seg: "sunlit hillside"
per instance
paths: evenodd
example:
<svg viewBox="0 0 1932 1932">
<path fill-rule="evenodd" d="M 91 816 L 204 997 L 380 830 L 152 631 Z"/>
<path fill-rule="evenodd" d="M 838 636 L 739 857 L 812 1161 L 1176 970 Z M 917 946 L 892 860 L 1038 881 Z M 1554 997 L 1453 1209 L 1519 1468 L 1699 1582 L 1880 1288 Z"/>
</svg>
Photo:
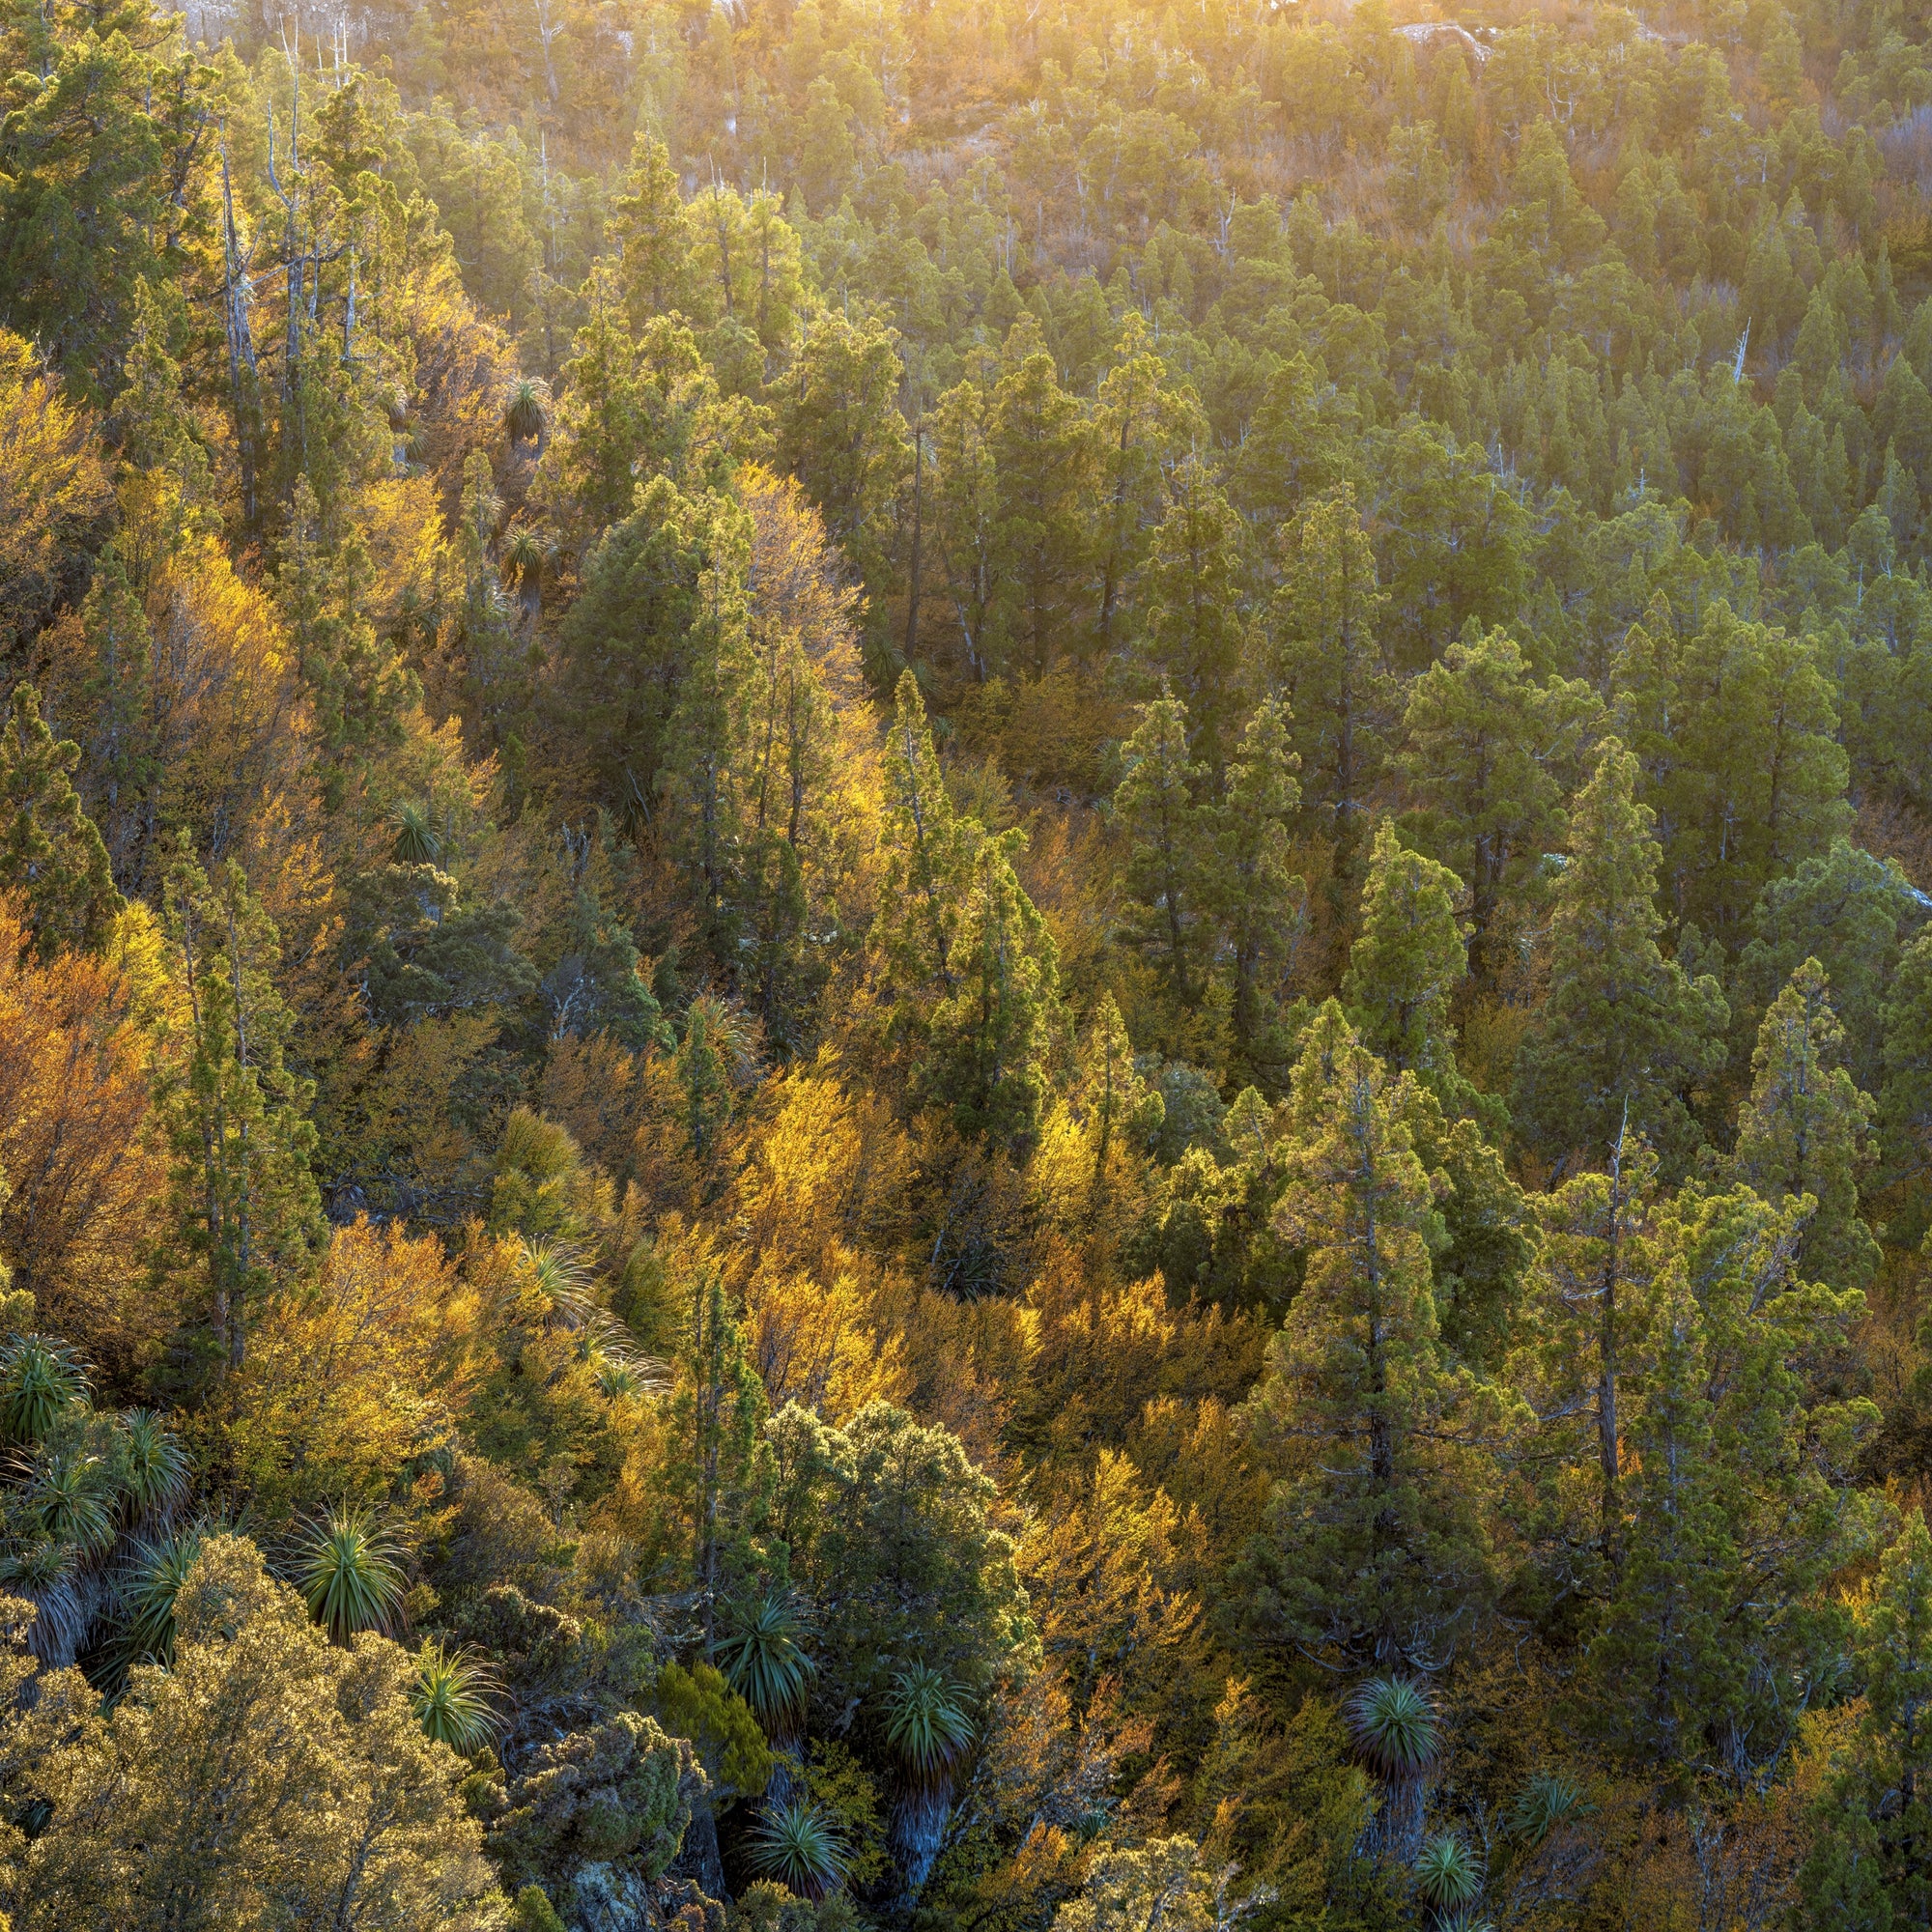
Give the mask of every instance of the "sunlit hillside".
<svg viewBox="0 0 1932 1932">
<path fill-rule="evenodd" d="M 1662 8 L 771 0 L 4 2 L 0 80 L 0 1932 L 1889 1932 L 1932 1913 L 1932 12 L 1757 0 Z"/>
</svg>

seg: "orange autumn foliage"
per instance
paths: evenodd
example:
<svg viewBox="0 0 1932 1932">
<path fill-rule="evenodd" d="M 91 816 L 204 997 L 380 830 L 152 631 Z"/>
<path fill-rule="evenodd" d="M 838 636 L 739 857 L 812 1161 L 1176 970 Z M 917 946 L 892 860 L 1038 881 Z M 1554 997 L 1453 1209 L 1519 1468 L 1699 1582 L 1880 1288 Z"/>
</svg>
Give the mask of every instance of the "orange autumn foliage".
<svg viewBox="0 0 1932 1932">
<path fill-rule="evenodd" d="M 478 1377 L 471 1350 L 479 1316 L 478 1294 L 434 1235 L 413 1238 L 398 1224 L 379 1228 L 362 1218 L 335 1232 L 314 1285 L 283 1295 L 268 1306 L 253 1335 L 246 1369 L 222 1394 L 220 1420 L 240 1489 L 261 1506 L 277 1512 L 342 1498 L 374 1500 L 387 1493 L 396 1471 L 415 1464 L 418 1500 L 430 1504 L 441 1489 L 431 1461 L 450 1448 L 458 1411 Z"/>
<path fill-rule="evenodd" d="M 0 1255 L 12 1265 L 15 1290 L 31 1290 L 43 1328 L 85 1335 L 98 1368 L 112 1381 L 130 1377 L 157 1344 L 166 1316 L 147 1293 L 147 1250 L 158 1234 L 167 1176 L 165 1157 L 144 1133 L 150 1106 L 152 1039 L 142 1021 L 155 985 L 154 962 L 140 943 L 155 936 L 144 912 L 123 918 L 117 948 L 105 958 L 65 952 L 42 963 L 27 957 L 22 911 L 17 902 L 0 897 L 0 1169 L 9 1190 L 0 1206 Z"/>
<path fill-rule="evenodd" d="M 838 1427 L 874 1399 L 902 1405 L 909 1385 L 902 1342 L 874 1318 L 870 1300 L 852 1276 L 842 1274 L 828 1288 L 802 1274 L 769 1278 L 760 1273 L 747 1294 L 751 1358 L 761 1377 L 774 1410 L 795 1400 Z"/>
</svg>

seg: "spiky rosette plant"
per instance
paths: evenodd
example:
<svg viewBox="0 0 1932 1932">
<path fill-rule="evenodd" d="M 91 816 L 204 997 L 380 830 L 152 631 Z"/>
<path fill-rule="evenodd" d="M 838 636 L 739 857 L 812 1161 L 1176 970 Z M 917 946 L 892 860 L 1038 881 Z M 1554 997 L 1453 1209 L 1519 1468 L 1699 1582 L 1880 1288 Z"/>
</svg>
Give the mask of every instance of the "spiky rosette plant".
<svg viewBox="0 0 1932 1932">
<path fill-rule="evenodd" d="M 635 1369 L 625 1361 L 613 1359 L 600 1350 L 595 1358 L 595 1383 L 600 1393 L 611 1401 L 641 1393 L 642 1385 Z"/>
<path fill-rule="evenodd" d="M 1447 1832 L 1434 1834 L 1423 1846 L 1412 1870 L 1416 1891 L 1435 1914 L 1439 1924 L 1472 1904 L 1482 1888 L 1484 1872 L 1473 1851 L 1458 1833 Z"/>
<path fill-rule="evenodd" d="M 470 1756 L 492 1741 L 497 1723 L 493 1702 L 497 1687 L 494 1676 L 484 1662 L 463 1650 L 451 1651 L 439 1641 L 426 1642 L 418 1657 L 416 1680 L 411 1690 L 412 1707 L 426 1735 L 464 1756 Z"/>
<path fill-rule="evenodd" d="M 890 1841 L 900 1869 L 903 1900 L 915 1900 L 931 1869 L 950 1811 L 953 1773 L 972 1739 L 973 1726 L 964 1690 L 930 1665 L 916 1664 L 894 1677 L 886 1711 L 886 1741 L 898 1769 L 902 1787 L 891 1818 Z"/>
<path fill-rule="evenodd" d="M 534 440 L 541 437 L 548 421 L 550 397 L 546 386 L 538 378 L 522 377 L 512 385 L 504 407 L 503 425 L 510 437 L 519 441 Z"/>
<path fill-rule="evenodd" d="M 437 864 L 440 857 L 442 842 L 429 809 L 408 801 L 396 805 L 388 816 L 395 833 L 392 854 L 397 864 L 411 866 Z"/>
<path fill-rule="evenodd" d="M 1512 1835 L 1532 1847 L 1541 1843 L 1556 1829 L 1594 1810 L 1581 1784 L 1559 1772 L 1533 1776 L 1511 1811 L 1507 1826 Z"/>
<path fill-rule="evenodd" d="M 555 545 L 542 532 L 526 524 L 517 523 L 506 533 L 499 556 L 499 570 L 503 582 L 514 585 L 526 621 L 532 621 L 541 609 L 543 586 L 556 556 Z"/>
<path fill-rule="evenodd" d="M 540 533 L 529 525 L 516 524 L 506 534 L 500 554 L 499 567 L 504 576 L 522 585 L 526 585 L 542 577 L 550 558 L 549 548 Z"/>
<path fill-rule="evenodd" d="M 28 1445 L 41 1441 L 58 1419 L 86 1405 L 90 1382 L 81 1357 L 70 1345 L 56 1338 L 30 1333 L 13 1336 L 0 1347 L 0 1435 L 10 1444 Z"/>
<path fill-rule="evenodd" d="M 0 1594 L 14 1596 L 32 1605 L 37 1613 L 28 1634 L 28 1648 L 41 1662 L 55 1669 L 71 1664 L 87 1633 L 89 1617 L 77 1577 L 76 1554 L 72 1548 L 43 1536 L 21 1543 L 0 1559 Z"/>
<path fill-rule="evenodd" d="M 973 1727 L 961 1689 L 938 1671 L 922 1663 L 895 1676 L 887 1706 L 887 1742 L 908 1784 L 917 1789 L 929 1789 L 949 1782 L 954 1765 L 971 1739 Z"/>
<path fill-rule="evenodd" d="M 176 1639 L 175 1604 L 201 1548 L 205 1531 L 200 1524 L 138 1545 L 119 1581 L 117 1593 L 125 1621 L 120 1641 L 122 1671 L 137 1662 L 172 1663 Z"/>
<path fill-rule="evenodd" d="M 26 1493 L 26 1507 L 39 1529 L 55 1542 L 71 1547 L 79 1560 L 98 1558 L 111 1547 L 115 1533 L 115 1492 L 110 1471 L 101 1458 L 74 1445 L 43 1457 L 34 1466 Z"/>
<path fill-rule="evenodd" d="M 547 1238 L 520 1240 L 519 1260 L 526 1282 L 546 1305 L 548 1321 L 582 1336 L 586 1353 L 594 1357 L 599 1384 L 607 1394 L 648 1394 L 663 1388 L 668 1379 L 663 1363 L 639 1350 L 629 1329 L 597 1299 L 595 1280 L 582 1254 L 573 1243 Z M 604 1387 L 607 1376 L 613 1385 Z"/>
<path fill-rule="evenodd" d="M 405 1587 L 399 1550 L 367 1510 L 348 1507 L 332 1510 L 310 1529 L 296 1583 L 313 1617 L 327 1629 L 333 1642 L 346 1645 L 355 1634 L 365 1631 L 390 1632 L 399 1618 Z"/>
<path fill-rule="evenodd" d="M 124 1496 L 128 1516 L 136 1522 L 151 1520 L 166 1520 L 180 1506 L 188 1489 L 189 1465 L 185 1451 L 160 1415 L 147 1408 L 125 1411 L 120 1420 Z"/>
<path fill-rule="evenodd" d="M 582 1327 L 604 1312 L 595 1298 L 594 1276 L 581 1248 L 574 1243 L 546 1236 L 535 1239 L 519 1237 L 518 1259 L 528 1286 L 547 1302 L 554 1318 L 566 1326 Z"/>
<path fill-rule="evenodd" d="M 1439 1747 L 1438 1722 L 1434 1703 L 1420 1687 L 1406 1678 L 1378 1678 L 1361 1685 L 1349 1701 L 1346 1718 L 1357 1749 L 1372 1770 L 1384 1778 L 1403 1778 L 1420 1776 L 1434 1764 Z"/>
<path fill-rule="evenodd" d="M 772 1742 L 782 1744 L 795 1737 L 815 1665 L 797 1641 L 798 1620 L 790 1602 L 780 1596 L 767 1596 L 754 1605 L 741 1607 L 731 1614 L 716 1652 L 730 1686 L 741 1695 Z"/>
<path fill-rule="evenodd" d="M 824 1810 L 808 1799 L 768 1805 L 749 1835 L 748 1861 L 758 1876 L 775 1881 L 799 1896 L 815 1901 L 823 1898 L 838 1886 L 850 1861 L 842 1841 Z"/>
<path fill-rule="evenodd" d="M 1412 1862 L 1421 1845 L 1424 1785 L 1441 1750 L 1439 1725 L 1435 1705 L 1423 1688 L 1406 1678 L 1379 1677 L 1363 1683 L 1345 1706 L 1345 1721 L 1359 1755 L 1383 1787 L 1383 1802 L 1375 1822 L 1374 1834 L 1385 1854 L 1405 1862 Z"/>
</svg>

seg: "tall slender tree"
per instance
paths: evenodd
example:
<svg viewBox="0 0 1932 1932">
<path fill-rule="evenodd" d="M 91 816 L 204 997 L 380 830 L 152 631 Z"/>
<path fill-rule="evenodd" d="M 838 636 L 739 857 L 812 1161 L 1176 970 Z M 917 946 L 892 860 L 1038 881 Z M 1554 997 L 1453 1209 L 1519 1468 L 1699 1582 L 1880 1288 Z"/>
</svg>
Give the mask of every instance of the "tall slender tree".
<svg viewBox="0 0 1932 1932">
<path fill-rule="evenodd" d="M 1846 1762 L 1835 1768 L 1815 1804 L 1812 1845 L 1798 1877 L 1799 1906 L 1793 1921 L 1806 1932 L 1925 1924 L 1932 1919 L 1932 1539 L 1920 1509 L 1913 1508 L 1886 1555 L 1860 1621 L 1854 1657 L 1865 1686 L 1864 1709 Z"/>
<path fill-rule="evenodd" d="M 158 1096 L 160 1117 L 174 1159 L 173 1214 L 179 1238 L 163 1264 L 200 1278 L 209 1293 L 209 1335 L 222 1368 L 232 1373 L 243 1367 L 251 1314 L 275 1283 L 302 1276 L 324 1234 L 318 1192 L 309 1167 L 318 1137 L 306 1115 L 310 1088 L 288 1068 L 284 1056 L 294 1019 L 270 977 L 279 958 L 278 936 L 238 863 L 228 860 L 211 876 L 185 858 L 169 874 L 165 909 L 186 1011 L 187 1036 L 182 1066 L 163 1078 Z"/>
<path fill-rule="evenodd" d="M 710 320 L 708 293 L 694 273 L 693 226 L 666 143 L 647 129 L 639 128 L 630 162 L 612 205 L 612 236 L 617 257 L 616 279 L 633 334 L 639 333 L 650 318 L 670 311 L 681 311 L 699 323 Z"/>
<path fill-rule="evenodd" d="M 1741 1568 L 1715 1446 L 1713 1406 L 1706 1388 L 1712 1373 L 1700 1312 L 1680 1268 L 1661 1282 L 1646 1340 L 1652 1358 L 1642 1405 L 1626 1427 L 1635 1454 L 1634 1522 L 1620 1555 L 1616 1593 L 1589 1658 L 1596 1683 L 1615 1690 L 1599 1708 L 1637 1760 L 1667 1769 L 1701 1756 L 1700 1722 L 1725 1671 L 1724 1582 Z"/>
<path fill-rule="evenodd" d="M 1456 912 L 1463 883 L 1445 867 L 1405 847 L 1392 822 L 1384 819 L 1378 827 L 1362 898 L 1362 923 L 1343 986 L 1343 1000 L 1365 1044 L 1395 1070 L 1410 1072 L 1451 1111 L 1457 1111 L 1466 1087 L 1456 1065 L 1450 1003 L 1467 973 L 1466 943 Z"/>
<path fill-rule="evenodd" d="M 1280 700 L 1264 697 L 1248 720 L 1229 769 L 1225 795 L 1213 810 L 1212 905 L 1222 932 L 1232 987 L 1230 1081 L 1276 1094 L 1286 1086 L 1292 1051 L 1283 1022 L 1283 992 L 1308 926 L 1306 884 L 1291 867 L 1290 825 L 1299 802 L 1298 757 L 1292 748 L 1288 714 Z"/>
<path fill-rule="evenodd" d="M 1881 1258 L 1878 1242 L 1860 1213 L 1859 1175 L 1877 1155 L 1870 1134 L 1873 1105 L 1841 1065 L 1844 1031 L 1832 1008 L 1827 975 L 1814 957 L 1802 964 L 1765 1016 L 1754 1056 L 1752 1093 L 1741 1112 L 1732 1168 L 1737 1178 L 1773 1202 L 1808 1195 L 1815 1204 L 1799 1255 L 1805 1275 L 1836 1288 L 1861 1288 L 1869 1282 Z"/>
<path fill-rule="evenodd" d="M 1197 796 L 1208 777 L 1207 766 L 1191 756 L 1188 713 L 1185 703 L 1165 687 L 1160 696 L 1140 707 L 1137 724 L 1122 752 L 1126 771 L 1115 795 L 1115 809 L 1132 839 L 1125 877 L 1131 897 L 1128 919 L 1135 941 L 1158 966 L 1170 1012 L 1170 1027 L 1177 1037 L 1199 1001 L 1212 935 L 1208 916 L 1210 822 Z"/>
<path fill-rule="evenodd" d="M 1449 867 L 1466 883 L 1469 896 L 1469 970 L 1479 982 L 1492 981 L 1506 961 L 1506 937 L 1537 898 L 1544 854 L 1561 842 L 1563 802 L 1600 705 L 1584 683 L 1537 685 L 1517 642 L 1499 631 L 1454 644 L 1409 687 L 1400 763 L 1420 809 L 1406 826 L 1418 848 Z"/>
<path fill-rule="evenodd" d="M 1238 709 L 1242 668 L 1251 652 L 1245 596 L 1245 530 L 1204 460 L 1191 455 L 1177 466 L 1168 485 L 1166 512 L 1151 537 L 1141 575 L 1149 659 L 1164 682 L 1187 707 L 1192 753 L 1205 768 L 1211 792 L 1221 792 Z"/>
<path fill-rule="evenodd" d="M 1032 1140 L 1049 1091 L 1048 1065 L 1056 1050 L 1060 1026 L 1058 961 L 1054 941 L 1013 870 L 1013 859 L 1024 846 L 1024 833 L 1016 828 L 996 837 L 982 835 L 974 850 L 960 912 L 954 992 L 932 1007 L 926 1025 L 927 1049 L 915 1091 L 950 1106 L 958 1129 L 1024 1151 Z"/>
<path fill-rule="evenodd" d="M 923 700 L 912 670 L 901 673 L 883 759 L 884 871 L 873 933 L 895 999 L 910 1007 L 929 992 L 949 997 L 957 985 L 962 964 L 957 955 L 965 888 L 977 844 L 985 836 L 976 821 L 958 816 L 941 771 Z"/>
<path fill-rule="evenodd" d="M 1382 664 L 1375 629 L 1388 599 L 1378 586 L 1374 553 L 1358 513 L 1352 487 L 1344 484 L 1309 503 L 1280 534 L 1282 582 L 1271 611 L 1272 638 L 1267 662 L 1268 686 L 1292 707 L 1308 802 L 1331 816 L 1337 836 L 1350 844 L 1357 838 L 1369 790 L 1379 775 L 1398 710 L 1395 685 Z"/>
<path fill-rule="evenodd" d="M 25 923 L 35 951 L 44 959 L 65 949 L 98 952 L 105 945 L 112 922 L 126 904 L 115 887 L 105 847 L 70 780 L 81 757 L 77 744 L 56 740 L 41 715 L 38 691 L 24 682 L 14 689 L 4 725 L 0 725 L 0 891 L 17 892 L 25 901 Z"/>
<path fill-rule="evenodd" d="M 1350 1664 L 1437 1666 L 1480 1618 L 1495 1578 L 1485 1517 L 1493 1479 L 1480 1438 L 1500 1406 L 1440 1350 L 1429 1252 L 1435 1226 L 1433 1194 L 1406 1122 L 1416 1094 L 1410 1075 L 1394 1075 L 1363 1044 L 1333 1001 L 1314 1020 L 1288 1098 L 1289 1132 L 1276 1156 L 1286 1175 L 1275 1229 L 1305 1255 L 1305 1281 L 1269 1350 L 1267 1370 L 1246 1411 L 1251 1438 L 1278 1463 L 1266 1528 L 1245 1559 L 1258 1635 Z"/>
<path fill-rule="evenodd" d="M 1548 962 L 1550 992 L 1519 1063 L 1518 1120 L 1562 1167 L 1602 1157 L 1628 1122 L 1655 1146 L 1667 1170 L 1681 1170 L 1701 1137 L 1687 1096 L 1720 1066 L 1727 1008 L 1715 979 L 1690 980 L 1674 960 L 1664 959 L 1658 940 L 1663 923 L 1654 899 L 1661 851 L 1654 834 L 1655 814 L 1637 800 L 1638 761 L 1613 737 L 1601 747 L 1595 774 L 1572 805 L 1568 860 L 1555 883 Z"/>
<path fill-rule="evenodd" d="M 1564 1444 L 1549 1467 L 1556 1473 L 1545 1530 L 1551 1549 L 1560 1553 L 1557 1587 L 1567 1593 L 1581 1584 L 1601 1591 L 1620 1562 L 1623 1528 L 1623 1436 L 1629 1421 L 1631 1380 L 1641 1371 L 1641 1346 L 1650 1326 L 1654 1287 L 1661 1263 L 1655 1217 L 1658 1163 L 1649 1147 L 1627 1127 L 1621 1129 L 1604 1169 L 1578 1173 L 1537 1201 L 1542 1239 L 1529 1321 L 1515 1366 L 1546 1439 Z M 1576 1470 L 1593 1467 L 1586 1504 L 1572 1500 Z"/>
</svg>

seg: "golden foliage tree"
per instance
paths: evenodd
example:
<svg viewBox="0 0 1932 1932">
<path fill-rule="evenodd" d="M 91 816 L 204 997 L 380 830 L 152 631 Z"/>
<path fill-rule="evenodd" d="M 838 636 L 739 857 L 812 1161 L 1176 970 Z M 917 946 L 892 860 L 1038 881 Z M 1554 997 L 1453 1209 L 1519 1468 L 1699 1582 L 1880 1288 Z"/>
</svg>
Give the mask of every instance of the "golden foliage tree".
<svg viewBox="0 0 1932 1932">
<path fill-rule="evenodd" d="M 459 1932 L 505 1926 L 505 1902 L 456 1788 L 465 1769 L 451 1751 L 428 1739 L 408 1702 L 415 1661 L 388 1639 L 364 1634 L 349 1651 L 332 1646 L 290 1588 L 269 1577 L 252 1544 L 226 1535 L 208 1539 L 176 1598 L 177 1647 L 173 1667 L 137 1666 L 111 1718 L 84 1721 L 41 1772 L 51 1822 L 22 1859 L 15 1926 L 107 1932 L 137 1925 L 209 1928 L 293 1921 L 395 1932 L 431 1923 Z"/>
</svg>

